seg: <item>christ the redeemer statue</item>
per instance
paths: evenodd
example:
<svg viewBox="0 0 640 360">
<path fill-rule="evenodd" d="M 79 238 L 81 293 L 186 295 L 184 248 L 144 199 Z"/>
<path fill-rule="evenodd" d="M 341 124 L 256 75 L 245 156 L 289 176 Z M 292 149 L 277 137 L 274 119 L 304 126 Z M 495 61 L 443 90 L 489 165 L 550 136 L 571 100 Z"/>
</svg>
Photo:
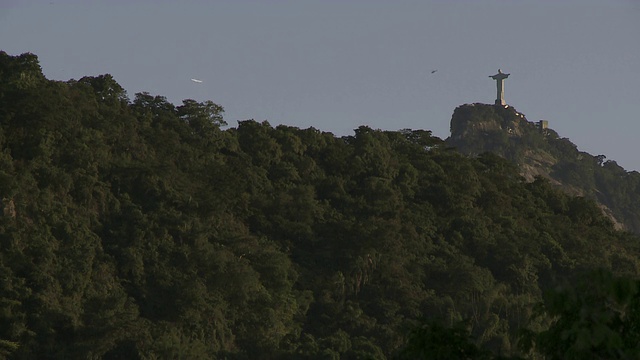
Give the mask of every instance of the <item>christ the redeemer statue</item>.
<svg viewBox="0 0 640 360">
<path fill-rule="evenodd" d="M 507 77 L 511 74 L 506 74 L 501 71 L 501 69 L 498 69 L 498 73 L 496 75 L 490 76 L 488 76 L 495 80 L 496 80 L 497 92 L 497 97 L 495 101 L 496 106 L 497 105 L 502 105 L 502 106 L 506 105 L 504 98 L 504 79 L 509 78 Z"/>
</svg>

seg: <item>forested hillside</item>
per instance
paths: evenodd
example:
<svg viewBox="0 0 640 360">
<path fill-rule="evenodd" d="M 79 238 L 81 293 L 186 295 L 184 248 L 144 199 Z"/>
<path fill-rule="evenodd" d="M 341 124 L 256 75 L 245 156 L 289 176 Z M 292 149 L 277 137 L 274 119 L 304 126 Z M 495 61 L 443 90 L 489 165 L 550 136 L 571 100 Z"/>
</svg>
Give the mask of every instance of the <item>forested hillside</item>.
<svg viewBox="0 0 640 360">
<path fill-rule="evenodd" d="M 247 120 L 227 128 L 220 105 L 186 100 L 176 107 L 161 96 L 138 93 L 131 100 L 111 76 L 105 75 L 62 82 L 45 79 L 35 54 L 12 57 L 0 51 L 0 195 L 4 212 L 0 219 L 0 357 L 15 359 L 332 359 L 446 358 L 461 353 L 470 358 L 516 357 L 535 358 L 542 354 L 588 353 L 594 349 L 610 358 L 636 354 L 639 310 L 636 281 L 639 271 L 639 238 L 617 230 L 594 202 L 557 191 L 549 181 L 540 178 L 528 183 L 509 161 L 488 153 L 471 159 L 452 150 L 426 130 L 379 131 L 362 126 L 352 136 L 340 137 L 313 128 L 303 129 Z M 556 287 L 594 269 L 604 269 L 596 287 Z M 553 287 L 559 295 L 540 307 L 544 291 Z M 603 316 L 581 322 L 585 313 Z"/>
<path fill-rule="evenodd" d="M 640 174 L 636 171 L 627 171 L 612 160 L 607 160 L 605 155 L 592 155 L 579 150 L 568 138 L 561 138 L 552 128 L 541 128 L 538 123 L 529 122 L 524 115 L 511 106 L 506 108 L 483 104 L 467 104 L 459 107 L 454 111 L 451 122 L 451 137 L 447 139 L 447 143 L 467 155 L 473 156 L 486 152 L 491 152 L 507 159 L 518 166 L 520 173 L 531 181 L 536 176 L 543 176 L 569 194 L 583 196 L 596 200 L 620 228 L 640 234 Z"/>
</svg>

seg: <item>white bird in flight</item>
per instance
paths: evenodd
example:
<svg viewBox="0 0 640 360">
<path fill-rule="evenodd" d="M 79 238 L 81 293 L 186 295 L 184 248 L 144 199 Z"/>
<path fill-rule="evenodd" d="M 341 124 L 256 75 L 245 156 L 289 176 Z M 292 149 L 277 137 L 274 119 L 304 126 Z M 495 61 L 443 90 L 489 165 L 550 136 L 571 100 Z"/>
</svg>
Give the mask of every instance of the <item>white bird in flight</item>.
<svg viewBox="0 0 640 360">
<path fill-rule="evenodd" d="M 201 80 L 192 78 L 191 81 L 195 82 L 196 83 L 202 83 L 203 81 Z"/>
</svg>

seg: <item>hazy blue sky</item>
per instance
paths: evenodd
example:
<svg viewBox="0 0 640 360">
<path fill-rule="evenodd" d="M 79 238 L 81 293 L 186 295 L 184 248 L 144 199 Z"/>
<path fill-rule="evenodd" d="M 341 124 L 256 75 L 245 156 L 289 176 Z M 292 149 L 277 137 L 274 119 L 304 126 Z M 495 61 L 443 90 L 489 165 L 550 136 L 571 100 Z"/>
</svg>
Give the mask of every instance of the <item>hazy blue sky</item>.
<svg viewBox="0 0 640 360">
<path fill-rule="evenodd" d="M 511 75 L 505 82 L 505 100 L 533 121 L 546 119 L 561 136 L 570 138 L 580 149 L 594 155 L 603 154 L 629 170 L 640 170 L 640 114 L 640 0 L 506 1 L 392 1 L 358 0 L 226 1 L 0 0 L 0 49 L 14 55 L 28 51 L 37 54 L 46 77 L 59 80 L 111 73 L 130 95 L 143 91 L 165 96 L 176 105 L 184 99 L 211 100 L 225 107 L 227 123 L 235 127 L 236 120 L 251 119 L 306 128 L 311 126 L 345 136 L 361 125 L 388 130 L 407 128 L 431 130 L 442 139 L 448 137 L 450 116 L 457 105 L 477 102 L 494 103 L 496 83 L 488 77 L 500 68 Z M 191 81 L 191 77 L 204 80 L 200 85 Z"/>
</svg>

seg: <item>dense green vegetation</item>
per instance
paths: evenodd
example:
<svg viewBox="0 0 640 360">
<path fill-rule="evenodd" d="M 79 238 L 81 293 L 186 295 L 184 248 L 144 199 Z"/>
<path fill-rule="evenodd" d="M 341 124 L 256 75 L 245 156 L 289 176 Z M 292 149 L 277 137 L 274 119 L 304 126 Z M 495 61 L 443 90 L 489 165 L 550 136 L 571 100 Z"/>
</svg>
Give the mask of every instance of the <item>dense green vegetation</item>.
<svg viewBox="0 0 640 360">
<path fill-rule="evenodd" d="M 451 123 L 452 136 L 446 142 L 465 154 L 474 156 L 486 152 L 491 152 L 507 159 L 518 166 L 523 174 L 546 176 L 569 194 L 585 196 L 595 200 L 604 206 L 607 210 L 626 230 L 640 234 L 640 173 L 634 171 L 628 172 L 612 160 L 607 160 L 604 155 L 594 156 L 580 150 L 568 138 L 562 138 L 552 129 L 540 129 L 512 107 L 506 108 L 483 104 L 469 104 L 458 107 L 454 112 Z"/>
<path fill-rule="evenodd" d="M 563 194 L 542 178 L 526 183 L 514 165 L 491 153 L 470 159 L 444 146 L 442 141 L 423 130 L 380 131 L 360 126 L 352 136 L 340 137 L 311 128 L 301 129 L 246 120 L 226 129 L 221 106 L 188 100 L 176 107 L 161 96 L 139 93 L 131 100 L 110 75 L 60 82 L 45 80 L 34 54 L 12 57 L 0 52 L 0 194 L 4 211 L 0 219 L 0 357 L 16 359 L 160 359 L 358 359 L 476 357 L 530 357 L 588 351 L 590 345 L 609 348 L 623 343 L 631 354 L 636 334 L 629 330 L 616 338 L 619 328 L 638 326 L 637 312 L 617 312 L 611 322 L 603 318 L 597 325 L 604 341 L 566 349 L 553 345 L 553 335 L 570 325 L 571 311 L 607 299 L 605 290 L 584 301 L 575 296 L 566 301 L 543 302 L 545 290 L 597 267 L 615 276 L 601 281 L 616 284 L 619 308 L 637 308 L 637 291 L 633 281 L 638 275 L 639 238 L 616 230 L 593 201 Z M 550 305 L 567 303 L 570 309 Z M 596 308 L 607 314 L 608 305 Z"/>
</svg>

